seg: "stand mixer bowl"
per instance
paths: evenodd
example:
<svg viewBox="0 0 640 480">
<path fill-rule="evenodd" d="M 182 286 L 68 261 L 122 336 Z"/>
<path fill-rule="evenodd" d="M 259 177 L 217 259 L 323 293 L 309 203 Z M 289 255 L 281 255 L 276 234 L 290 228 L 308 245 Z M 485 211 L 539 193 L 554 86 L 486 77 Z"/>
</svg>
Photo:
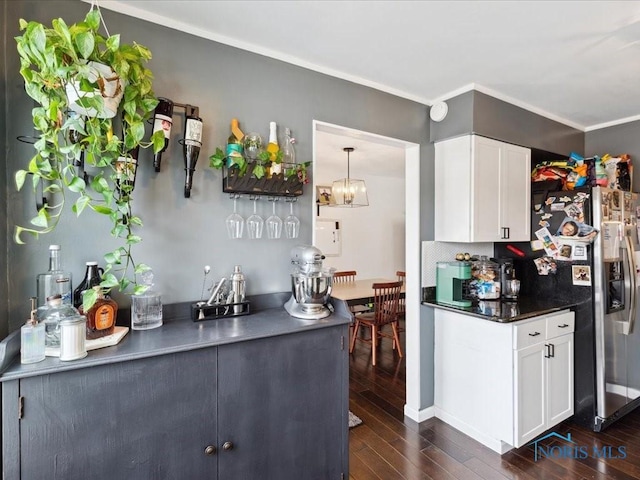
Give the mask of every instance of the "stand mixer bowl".
<svg viewBox="0 0 640 480">
<path fill-rule="evenodd" d="M 291 252 L 291 262 L 295 269 L 291 274 L 291 284 L 292 296 L 284 305 L 285 310 L 293 317 L 308 320 L 315 320 L 324 318 L 330 315 L 331 311 L 327 306 L 332 290 L 334 269 L 321 267 L 324 256 L 319 249 L 310 245 L 300 245 L 293 248 Z"/>
<path fill-rule="evenodd" d="M 291 273 L 291 279 L 292 293 L 296 302 L 302 306 L 324 305 L 327 303 L 331 293 L 333 281 L 333 272 L 329 271 L 322 271 L 311 273 Z"/>
</svg>

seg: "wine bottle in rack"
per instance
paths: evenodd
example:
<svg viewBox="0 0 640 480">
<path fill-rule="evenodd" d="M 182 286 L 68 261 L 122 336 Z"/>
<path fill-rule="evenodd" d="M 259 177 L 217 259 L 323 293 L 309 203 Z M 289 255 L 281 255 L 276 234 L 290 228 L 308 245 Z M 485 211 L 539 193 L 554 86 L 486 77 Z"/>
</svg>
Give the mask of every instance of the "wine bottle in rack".
<svg viewBox="0 0 640 480">
<path fill-rule="evenodd" d="M 291 132 L 289 128 L 285 128 L 285 136 L 284 143 L 281 149 L 283 154 L 282 162 L 289 164 L 295 164 L 295 151 L 294 147 L 295 139 L 291 136 Z"/>
<path fill-rule="evenodd" d="M 235 164 L 238 164 L 237 159 L 243 157 L 243 145 L 244 133 L 240 130 L 238 120 L 235 118 L 231 120 L 231 133 L 227 140 L 226 155 L 226 165 L 228 169 Z"/>
<path fill-rule="evenodd" d="M 185 179 L 184 194 L 185 198 L 189 198 L 192 186 L 193 179 L 193 175 L 200 151 L 202 143 L 202 119 L 194 115 L 186 114 L 185 131 L 183 147 L 183 152 L 185 167 Z"/>
<path fill-rule="evenodd" d="M 163 131 L 165 139 L 164 142 L 164 147 L 158 152 L 154 154 L 153 164 L 156 172 L 160 172 L 162 153 L 167 149 L 171 133 L 172 123 L 173 123 L 172 119 L 174 104 L 170 99 L 159 97 L 159 102 L 154 113 L 154 122 L 153 131 L 154 135 L 158 131 Z"/>
<path fill-rule="evenodd" d="M 269 141 L 266 149 L 270 156 L 270 161 L 272 162 L 270 167 L 268 176 L 270 177 L 273 175 L 280 174 L 282 170 L 282 165 L 276 162 L 277 155 L 280 149 L 277 138 L 277 126 L 276 122 L 270 122 L 270 128 Z"/>
</svg>

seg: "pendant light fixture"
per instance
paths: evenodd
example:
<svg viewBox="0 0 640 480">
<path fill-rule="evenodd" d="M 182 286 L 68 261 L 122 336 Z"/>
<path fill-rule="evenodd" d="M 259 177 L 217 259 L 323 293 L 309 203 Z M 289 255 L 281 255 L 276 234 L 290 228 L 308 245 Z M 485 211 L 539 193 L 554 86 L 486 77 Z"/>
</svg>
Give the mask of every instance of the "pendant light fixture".
<svg viewBox="0 0 640 480">
<path fill-rule="evenodd" d="M 338 207 L 360 207 L 369 205 L 365 182 L 361 180 L 350 178 L 350 153 L 356 150 L 352 147 L 346 147 L 342 150 L 347 153 L 347 177 L 333 182 L 332 187 L 332 193 L 333 201 L 329 206 Z"/>
</svg>

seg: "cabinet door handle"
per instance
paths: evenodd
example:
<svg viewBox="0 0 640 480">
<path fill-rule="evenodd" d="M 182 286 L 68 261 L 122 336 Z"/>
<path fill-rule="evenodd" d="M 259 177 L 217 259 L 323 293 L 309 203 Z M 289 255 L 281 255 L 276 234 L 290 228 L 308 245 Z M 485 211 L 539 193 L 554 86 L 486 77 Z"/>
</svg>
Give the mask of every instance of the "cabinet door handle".
<svg viewBox="0 0 640 480">
<path fill-rule="evenodd" d="M 504 238 L 509 239 L 510 237 L 510 229 L 509 227 L 505 227 L 506 235 L 506 237 Z"/>
<path fill-rule="evenodd" d="M 527 335 L 534 337 L 540 335 L 540 332 L 536 332 L 538 331 L 531 333 L 530 333 Z"/>
<path fill-rule="evenodd" d="M 554 344 L 549 344 L 550 346 L 550 357 L 555 357 L 555 348 Z"/>
<path fill-rule="evenodd" d="M 561 324 L 563 325 L 558 325 L 559 328 L 566 328 L 570 326 L 567 324 Z"/>
<path fill-rule="evenodd" d="M 545 358 L 551 358 L 551 353 L 550 344 L 545 344 L 546 353 L 544 354 Z"/>
<path fill-rule="evenodd" d="M 234 444 L 230 441 L 226 441 L 222 446 L 223 450 L 228 451 L 232 450 L 234 448 Z"/>
<path fill-rule="evenodd" d="M 215 455 L 216 451 L 216 447 L 212 445 L 209 445 L 205 448 L 204 453 L 207 455 Z"/>
</svg>

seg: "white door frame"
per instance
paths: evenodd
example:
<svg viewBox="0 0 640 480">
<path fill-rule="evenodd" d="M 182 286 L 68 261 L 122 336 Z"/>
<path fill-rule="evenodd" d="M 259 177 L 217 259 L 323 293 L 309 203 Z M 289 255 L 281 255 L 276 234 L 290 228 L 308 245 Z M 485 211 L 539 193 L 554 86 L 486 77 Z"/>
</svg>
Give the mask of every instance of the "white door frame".
<svg viewBox="0 0 640 480">
<path fill-rule="evenodd" d="M 406 306 L 405 345 L 406 367 L 406 401 L 404 412 L 406 416 L 417 422 L 424 420 L 421 410 L 421 351 L 432 351 L 427 348 L 421 348 L 420 304 L 421 300 L 420 267 L 421 263 L 420 246 L 420 150 L 419 144 L 319 121 L 313 119 L 313 167 L 314 177 L 317 163 L 316 152 L 316 132 L 323 132 L 352 137 L 377 143 L 405 149 L 405 209 L 406 213 L 405 230 Z M 312 188 L 312 221 L 313 243 L 315 241 L 316 193 Z"/>
</svg>

